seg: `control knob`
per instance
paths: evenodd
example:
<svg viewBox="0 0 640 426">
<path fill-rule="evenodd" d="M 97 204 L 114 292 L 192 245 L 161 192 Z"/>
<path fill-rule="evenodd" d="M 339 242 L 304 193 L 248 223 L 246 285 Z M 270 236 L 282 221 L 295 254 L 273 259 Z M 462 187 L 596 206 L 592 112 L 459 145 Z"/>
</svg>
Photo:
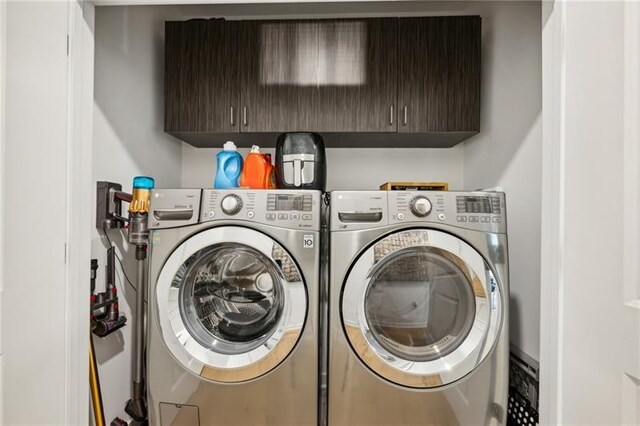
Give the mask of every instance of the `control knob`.
<svg viewBox="0 0 640 426">
<path fill-rule="evenodd" d="M 221 208 L 224 213 L 228 215 L 235 215 L 241 210 L 242 206 L 242 201 L 240 197 L 234 194 L 232 194 L 224 197 L 221 203 Z"/>
<path fill-rule="evenodd" d="M 412 213 L 416 216 L 420 217 L 424 217 L 428 216 L 431 211 L 432 207 L 431 203 L 427 197 L 421 196 L 417 196 L 412 199 L 410 205 L 410 209 Z"/>
</svg>

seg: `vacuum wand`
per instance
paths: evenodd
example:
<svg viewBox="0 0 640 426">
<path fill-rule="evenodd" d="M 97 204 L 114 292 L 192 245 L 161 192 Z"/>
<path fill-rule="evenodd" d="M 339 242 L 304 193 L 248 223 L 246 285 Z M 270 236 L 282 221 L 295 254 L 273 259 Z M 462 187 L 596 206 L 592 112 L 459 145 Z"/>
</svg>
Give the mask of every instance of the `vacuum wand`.
<svg viewBox="0 0 640 426">
<path fill-rule="evenodd" d="M 147 258 L 147 250 L 149 238 L 149 232 L 147 224 L 151 190 L 154 186 L 154 179 L 147 177 L 135 177 L 133 183 L 133 193 L 129 207 L 128 242 L 136 247 L 135 255 L 137 263 L 137 287 L 135 304 L 136 310 L 134 322 L 133 350 L 134 348 L 133 369 L 132 397 L 126 404 L 125 411 L 135 420 L 141 424 L 146 424 L 147 418 L 147 411 L 144 370 L 145 338 L 145 296 L 147 284 L 145 278 L 145 262 Z"/>
<path fill-rule="evenodd" d="M 136 313 L 134 324 L 134 338 L 133 379 L 133 399 L 141 399 L 144 395 L 144 338 L 145 334 L 144 331 L 145 293 L 146 288 L 145 275 L 145 260 L 147 256 L 147 251 L 146 246 L 136 246 L 137 274 L 137 282 L 138 284 L 135 303 Z M 133 414 L 129 413 L 133 418 Z"/>
<path fill-rule="evenodd" d="M 137 276 L 136 277 L 137 287 L 135 304 L 136 314 L 134 318 L 133 347 L 134 354 L 133 359 L 133 372 L 132 397 L 127 403 L 125 410 L 133 419 L 139 422 L 146 422 L 147 412 L 144 371 L 144 350 L 145 332 L 144 328 L 145 306 L 145 292 L 146 288 L 145 273 L 145 262 L 147 255 L 147 249 L 146 245 L 136 245 Z"/>
</svg>

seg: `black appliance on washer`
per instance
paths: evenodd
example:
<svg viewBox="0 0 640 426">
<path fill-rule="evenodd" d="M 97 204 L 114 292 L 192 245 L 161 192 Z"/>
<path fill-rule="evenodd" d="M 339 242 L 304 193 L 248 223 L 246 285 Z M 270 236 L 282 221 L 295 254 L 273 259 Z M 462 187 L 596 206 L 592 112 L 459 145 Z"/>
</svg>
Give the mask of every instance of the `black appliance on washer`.
<svg viewBox="0 0 640 426">
<path fill-rule="evenodd" d="M 320 134 L 305 132 L 296 132 L 294 133 L 283 133 L 278 138 L 276 146 L 276 183 L 278 189 L 310 189 L 324 191 L 326 186 L 326 162 L 324 142 Z"/>
</svg>

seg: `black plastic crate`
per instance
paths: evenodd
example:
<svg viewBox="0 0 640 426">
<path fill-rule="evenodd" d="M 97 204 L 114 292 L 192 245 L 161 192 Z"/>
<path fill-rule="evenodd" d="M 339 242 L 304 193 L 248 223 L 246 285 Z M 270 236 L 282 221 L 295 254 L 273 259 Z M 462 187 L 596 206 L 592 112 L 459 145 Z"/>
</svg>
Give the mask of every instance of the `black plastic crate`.
<svg viewBox="0 0 640 426">
<path fill-rule="evenodd" d="M 539 421 L 539 416 L 538 412 L 539 408 L 538 401 L 539 382 L 538 367 L 533 365 L 532 361 L 527 362 L 523 360 L 524 356 L 519 356 L 512 351 L 510 355 L 508 412 L 507 421 L 507 426 L 531 426 L 538 425 Z"/>
</svg>

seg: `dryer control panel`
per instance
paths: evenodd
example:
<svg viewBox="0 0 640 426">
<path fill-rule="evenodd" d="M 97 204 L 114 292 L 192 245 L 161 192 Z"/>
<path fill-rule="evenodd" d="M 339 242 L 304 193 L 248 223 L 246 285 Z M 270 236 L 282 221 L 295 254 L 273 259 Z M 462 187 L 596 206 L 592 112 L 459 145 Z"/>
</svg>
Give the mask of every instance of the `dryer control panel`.
<svg viewBox="0 0 640 426">
<path fill-rule="evenodd" d="M 430 222 L 493 233 L 506 233 L 505 193 L 496 192 L 418 191 L 336 191 L 331 194 L 331 230 L 337 231 L 345 230 L 368 229 L 397 224 L 426 223 Z"/>
<path fill-rule="evenodd" d="M 353 230 L 374 228 L 388 224 L 387 203 L 387 196 L 385 191 L 337 191 L 331 193 L 331 230 Z"/>
<path fill-rule="evenodd" d="M 478 192 L 436 191 L 388 191 L 389 224 L 411 222 L 426 222 L 444 223 L 463 228 L 495 233 L 506 233 L 505 206 L 505 200 L 504 193 L 498 192 Z"/>
</svg>

